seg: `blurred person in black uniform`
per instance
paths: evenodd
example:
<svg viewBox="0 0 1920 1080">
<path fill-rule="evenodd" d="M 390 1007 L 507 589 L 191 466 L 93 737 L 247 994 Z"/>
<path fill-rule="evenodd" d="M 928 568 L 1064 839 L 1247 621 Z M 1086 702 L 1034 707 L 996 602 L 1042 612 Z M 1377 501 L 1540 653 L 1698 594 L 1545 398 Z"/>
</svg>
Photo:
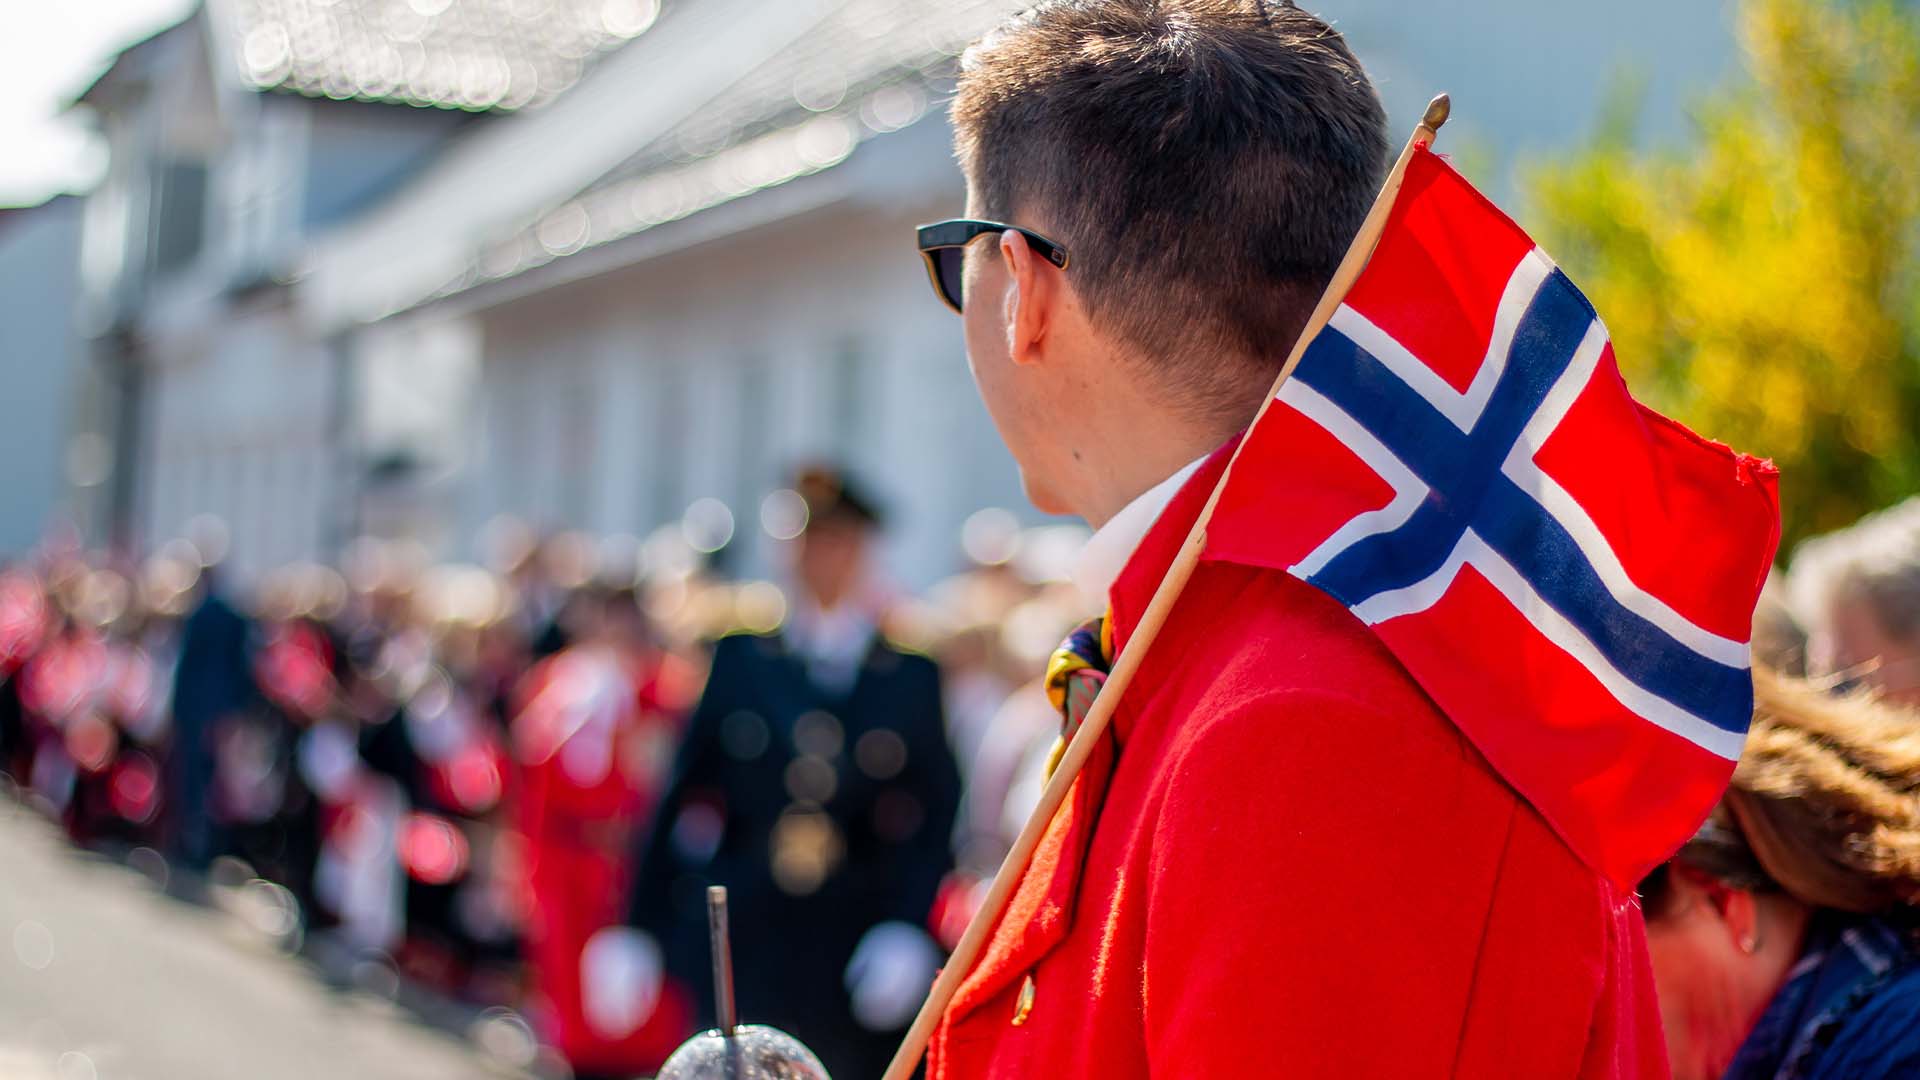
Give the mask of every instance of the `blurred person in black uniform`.
<svg viewBox="0 0 1920 1080">
<path fill-rule="evenodd" d="M 331 572 L 316 566 L 295 566 L 277 572 L 256 612 L 252 674 L 261 695 L 256 706 L 228 726 L 217 743 L 222 774 L 218 787 L 227 803 L 229 847 L 262 877 L 288 888 L 308 919 L 316 912 L 313 876 L 320 849 L 323 807 L 300 760 L 301 748 L 315 727 L 329 720 L 340 707 L 340 643 L 320 609 L 319 583 Z"/>
<path fill-rule="evenodd" d="M 183 625 L 172 689 L 173 739 L 168 762 L 172 834 L 176 857 L 191 869 L 204 870 L 221 849 L 214 809 L 216 742 L 222 724 L 248 708 L 258 697 L 252 674 L 249 620 L 223 598 L 214 558 L 202 567 L 196 586 L 197 603 Z"/>
<path fill-rule="evenodd" d="M 808 518 L 793 550 L 794 603 L 784 626 L 769 635 L 733 634 L 717 642 L 705 691 L 694 713 L 639 868 L 631 920 L 660 943 L 668 976 L 693 997 L 709 1027 L 713 1021 L 704 893 L 710 883 L 729 887 L 738 1009 L 743 1018 L 788 1030 L 813 1048 L 836 1077 L 879 1076 L 933 978 L 941 955 L 924 928 L 939 884 L 952 864 L 950 844 L 961 784 L 944 726 L 939 670 L 930 658 L 893 646 L 882 636 L 871 581 L 870 547 L 880 521 L 876 506 L 837 472 L 803 469 L 796 486 Z"/>
</svg>

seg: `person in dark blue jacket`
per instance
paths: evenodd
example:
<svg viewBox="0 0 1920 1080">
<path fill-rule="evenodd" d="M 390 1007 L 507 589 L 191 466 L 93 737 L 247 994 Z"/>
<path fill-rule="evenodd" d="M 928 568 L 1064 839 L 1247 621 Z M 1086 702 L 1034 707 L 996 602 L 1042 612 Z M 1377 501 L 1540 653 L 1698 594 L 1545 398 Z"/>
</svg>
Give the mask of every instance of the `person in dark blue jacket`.
<svg viewBox="0 0 1920 1080">
<path fill-rule="evenodd" d="M 184 623 L 171 700 L 173 728 L 168 787 L 170 801 L 174 855 L 186 866 L 201 871 L 224 849 L 213 801 L 216 768 L 215 741 L 219 725 L 240 713 L 258 698 L 251 665 L 251 622 L 225 599 L 217 564 L 204 566 L 197 584 L 197 603 Z"/>
<path fill-rule="evenodd" d="M 1730 788 L 1711 818 L 1678 854 L 1643 881 L 1640 896 L 1675 1080 L 1885 1080 L 1920 1077 L 1920 833 L 1920 715 L 1862 698 L 1838 698 L 1756 668 L 1756 708 L 1751 734 Z"/>
<path fill-rule="evenodd" d="M 880 519 L 874 504 L 834 470 L 807 469 L 793 486 L 806 508 L 806 528 L 794 542 L 792 610 L 776 633 L 729 635 L 716 643 L 706 688 L 691 717 L 634 883 L 630 921 L 657 941 L 669 976 L 712 1021 L 705 888 L 728 886 L 738 1009 L 742 1020 L 778 1026 L 812 1047 L 836 1077 L 879 1076 L 928 988 L 942 957 L 925 927 L 942 878 L 952 867 L 951 838 L 960 796 L 960 774 L 945 731 L 939 670 L 931 659 L 887 640 L 870 589 L 870 548 Z"/>
</svg>

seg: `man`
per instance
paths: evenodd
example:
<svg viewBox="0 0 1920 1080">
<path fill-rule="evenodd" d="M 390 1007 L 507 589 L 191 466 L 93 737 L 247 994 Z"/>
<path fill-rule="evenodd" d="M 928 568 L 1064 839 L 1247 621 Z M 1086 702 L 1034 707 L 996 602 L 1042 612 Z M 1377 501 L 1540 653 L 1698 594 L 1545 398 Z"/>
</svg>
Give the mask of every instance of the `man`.
<svg viewBox="0 0 1920 1080">
<path fill-rule="evenodd" d="M 1910 499 L 1835 532 L 1809 540 L 1796 552 L 1787 585 L 1809 632 L 1805 660 L 1809 673 L 1843 687 L 1863 687 L 1897 704 L 1920 707 L 1920 499 Z"/>
<path fill-rule="evenodd" d="M 1197 569 L 931 1042 L 931 1077 L 1581 1077 L 1665 1075 L 1640 917 L 1630 898 L 1586 866 L 1482 758 L 1368 630 L 1333 599 L 1280 572 L 1207 561 Z M 944 223 L 923 233 L 937 290 L 960 311 L 973 374 L 1036 506 L 1096 525 L 1082 580 L 1108 590 L 1106 625 L 1076 636 L 1057 674 L 1109 662 L 1128 638 L 1371 204 L 1385 167 L 1384 113 L 1341 36 L 1306 11 L 1260 0 L 1046 0 L 1007 22 L 968 52 L 953 113 L 972 222 Z M 1071 678 L 1057 683 L 1072 722 L 1090 698 Z"/>
<path fill-rule="evenodd" d="M 707 686 L 692 717 L 636 883 L 633 922 L 660 942 L 668 971 L 713 1021 L 704 891 L 710 883 L 728 886 L 738 1009 L 743 1020 L 777 1026 L 809 1044 L 836 1077 L 879 1076 L 934 974 L 940 958 L 925 927 L 941 878 L 952 867 L 950 844 L 959 796 L 958 770 L 945 734 L 938 669 L 929 658 L 894 647 L 879 632 L 869 553 L 880 518 L 873 503 L 837 471 L 804 469 L 794 487 L 807 507 L 806 525 L 793 548 L 793 609 L 781 630 L 770 635 L 733 634 L 717 642 Z"/>
<path fill-rule="evenodd" d="M 203 872 L 221 851 L 222 840 L 214 803 L 218 779 L 216 744 L 221 725 L 230 721 L 257 698 L 252 675 L 251 646 L 252 623 L 225 600 L 218 554 L 207 554 L 196 585 L 198 601 L 184 623 L 172 687 L 173 738 L 167 788 L 172 793 L 173 853 L 186 866 Z M 220 552 L 225 543 L 202 542 L 202 551 Z"/>
</svg>

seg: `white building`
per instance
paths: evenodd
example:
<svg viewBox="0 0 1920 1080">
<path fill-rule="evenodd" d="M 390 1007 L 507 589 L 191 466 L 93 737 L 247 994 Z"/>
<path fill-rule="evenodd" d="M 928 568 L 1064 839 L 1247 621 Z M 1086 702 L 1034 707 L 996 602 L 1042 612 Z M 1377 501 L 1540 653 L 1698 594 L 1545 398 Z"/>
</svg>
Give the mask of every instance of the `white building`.
<svg viewBox="0 0 1920 1080">
<path fill-rule="evenodd" d="M 450 138 L 499 114 L 548 100 L 575 82 L 592 58 L 641 28 L 631 21 L 642 5 L 596 0 L 464 0 L 459 5 L 388 4 L 370 0 L 211 0 L 185 22 L 129 49 L 79 101 L 98 116 L 111 153 L 108 175 L 87 203 L 82 320 L 95 331 L 95 362 L 119 392 L 106 408 L 117 437 L 103 531 L 148 546 L 177 534 L 198 513 L 227 519 L 239 573 L 330 554 L 347 526 L 345 507 L 358 483 L 359 462 L 352 457 L 352 371 L 337 341 L 303 323 L 289 298 L 298 258 L 314 238 L 352 219 L 435 156 Z"/>
<path fill-rule="evenodd" d="M 545 525 L 639 534 L 676 519 L 693 500 L 715 497 L 732 508 L 739 526 L 729 565 L 751 573 L 769 569 L 756 507 L 797 460 L 825 458 L 847 463 L 882 494 L 897 523 L 891 534 L 894 571 L 920 585 L 955 567 L 961 521 L 985 505 L 1022 505 L 1016 474 L 971 386 L 954 319 L 931 299 L 911 238 L 913 224 L 957 211 L 960 194 L 937 104 L 954 57 L 1006 0 L 793 5 L 780 26 L 752 20 L 757 4 L 711 0 L 663 14 L 660 23 L 543 115 L 490 135 L 536 142 L 579 123 L 625 137 L 590 140 L 598 160 L 578 161 L 577 142 L 555 138 L 551 172 L 576 177 L 533 207 L 503 206 L 481 243 L 450 252 L 428 272 L 373 282 L 350 267 L 392 263 L 378 252 L 411 223 L 374 215 L 342 245 L 323 248 L 307 296 L 322 312 L 356 304 L 410 307 L 412 322 L 458 319 L 477 329 L 481 356 L 455 503 L 456 537 L 505 512 Z M 479 138 L 421 179 L 417 203 L 428 216 L 462 185 L 494 168 Z M 600 98 L 648 103 L 632 115 L 608 117 Z"/>
<path fill-rule="evenodd" d="M 84 483 L 101 481 L 106 444 L 97 439 L 72 442 L 72 407 L 83 367 L 82 342 L 74 322 L 82 203 L 77 198 L 61 197 L 38 207 L 0 211 L 0 387 L 5 387 L 4 422 L 0 422 L 0 461 L 5 463 L 7 482 L 0 486 L 0 561 L 32 548 L 58 518 L 69 516 L 68 478 Z"/>
</svg>

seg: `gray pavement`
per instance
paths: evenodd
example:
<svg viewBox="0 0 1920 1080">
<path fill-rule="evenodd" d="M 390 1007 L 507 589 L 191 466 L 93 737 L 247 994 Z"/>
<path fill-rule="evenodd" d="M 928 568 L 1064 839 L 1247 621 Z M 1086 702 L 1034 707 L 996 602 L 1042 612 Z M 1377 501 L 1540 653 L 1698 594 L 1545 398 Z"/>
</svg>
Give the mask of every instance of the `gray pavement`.
<svg viewBox="0 0 1920 1080">
<path fill-rule="evenodd" d="M 113 860 L 73 850 L 43 819 L 0 797 L 0 1079 L 17 1080 L 444 1080 L 522 1076 L 460 1037 L 418 1023 L 412 1014 L 374 993 L 332 990 L 314 967 L 275 948 L 271 939 L 229 911 L 177 901 L 163 894 L 148 877 Z"/>
</svg>

